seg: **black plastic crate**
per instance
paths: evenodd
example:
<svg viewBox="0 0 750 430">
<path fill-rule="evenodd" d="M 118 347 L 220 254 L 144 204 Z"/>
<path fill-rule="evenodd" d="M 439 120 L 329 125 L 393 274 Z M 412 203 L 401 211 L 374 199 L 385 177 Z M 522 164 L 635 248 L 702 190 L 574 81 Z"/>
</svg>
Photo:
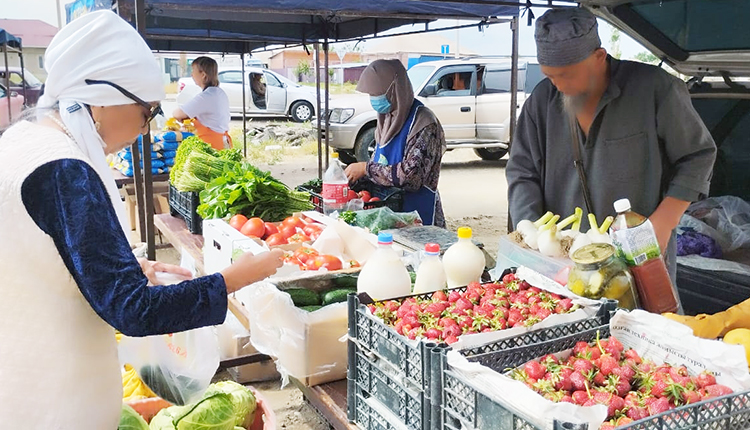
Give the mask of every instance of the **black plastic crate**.
<svg viewBox="0 0 750 430">
<path fill-rule="evenodd" d="M 350 404 L 354 404 L 353 416 L 350 418 L 352 422 L 356 423 L 358 427 L 364 430 L 403 430 L 403 424 L 393 423 L 398 419 L 389 412 L 383 410 L 383 406 L 376 407 L 377 401 L 374 401 L 367 395 L 358 390 L 354 396 L 350 396 Z"/>
<path fill-rule="evenodd" d="M 441 359 L 443 368 L 442 391 L 442 422 L 437 428 L 452 430 L 477 430 L 491 428 L 501 430 L 538 430 L 528 418 L 501 403 L 497 402 L 473 387 L 471 382 L 447 367 L 447 359 L 444 354 Z M 668 411 L 618 428 L 618 430 L 653 430 L 696 429 L 737 430 L 750 428 L 750 391 L 746 391 L 708 400 Z M 467 358 L 471 361 L 480 362 L 499 372 L 522 365 L 528 361 L 549 354 L 572 348 L 579 341 L 593 342 L 598 336 L 602 338 L 609 337 L 609 326 L 606 324 L 558 339 L 544 342 Z M 565 422 L 553 421 L 553 429 L 574 429 L 587 430 L 587 426 Z"/>
<path fill-rule="evenodd" d="M 169 197 L 170 215 L 182 218 L 186 223 L 188 230 L 194 234 L 202 234 L 202 219 L 197 213 L 197 208 L 200 203 L 199 192 L 182 192 L 178 190 L 170 183 L 169 190 Z"/>
<path fill-rule="evenodd" d="M 677 264 L 677 285 L 679 294 L 685 313 L 689 315 L 695 315 L 701 313 L 711 314 L 723 311 L 732 306 L 750 298 L 750 277 L 731 272 L 717 271 L 707 271 L 684 265 Z"/>
<path fill-rule="evenodd" d="M 370 202 L 364 203 L 363 209 L 373 209 L 381 207 L 388 207 L 395 212 L 399 212 L 403 209 L 404 193 L 404 189 L 393 187 L 383 187 L 368 181 L 359 181 L 350 188 L 356 192 L 367 190 L 373 197 L 378 197 L 381 201 Z M 311 202 L 314 206 L 315 211 L 323 213 L 323 203 L 322 190 L 299 185 L 295 190 L 309 193 Z"/>
</svg>

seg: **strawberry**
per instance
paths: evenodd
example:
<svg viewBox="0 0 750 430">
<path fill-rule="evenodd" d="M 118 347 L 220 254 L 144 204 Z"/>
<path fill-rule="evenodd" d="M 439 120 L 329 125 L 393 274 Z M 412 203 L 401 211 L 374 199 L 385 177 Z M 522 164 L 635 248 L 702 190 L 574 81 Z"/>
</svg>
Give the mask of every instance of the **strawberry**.
<svg viewBox="0 0 750 430">
<path fill-rule="evenodd" d="M 400 320 L 397 320 L 394 326 L 394 328 L 398 334 L 403 335 L 404 333 L 404 322 L 401 318 Z"/>
<path fill-rule="evenodd" d="M 444 302 L 448 301 L 448 297 L 444 291 L 439 290 L 434 292 L 432 296 L 432 300 L 435 302 Z"/>
<path fill-rule="evenodd" d="M 566 298 L 558 301 L 556 307 L 556 313 L 565 313 L 569 311 L 570 311 L 573 306 L 572 299 L 568 298 Z"/>
<path fill-rule="evenodd" d="M 669 372 L 668 372 L 672 378 L 676 383 L 677 380 L 676 378 L 688 377 L 688 372 L 686 367 L 684 366 L 675 366 L 669 368 Z"/>
<path fill-rule="evenodd" d="M 578 371 L 574 371 L 570 376 L 570 380 L 573 386 L 574 390 L 581 391 L 581 390 L 585 391 L 588 385 L 588 381 L 586 377 L 582 373 Z"/>
<path fill-rule="evenodd" d="M 472 305 L 478 304 L 482 296 L 479 292 L 475 291 L 470 292 L 466 291 L 468 292 L 464 295 L 464 299 L 467 300 L 472 303 Z"/>
<path fill-rule="evenodd" d="M 462 330 L 457 324 L 455 325 L 450 325 L 446 327 L 443 328 L 443 334 L 447 340 L 448 337 L 456 337 L 456 338 L 462 334 Z"/>
<path fill-rule="evenodd" d="M 618 376 L 614 375 L 610 375 L 607 381 L 607 387 L 608 391 L 612 392 L 620 396 L 625 396 L 632 388 L 629 382 L 625 380 L 621 380 Z"/>
<path fill-rule="evenodd" d="M 397 311 L 399 307 L 399 303 L 396 301 L 391 300 L 386 302 L 385 301 L 384 305 L 387 311 L 392 312 L 397 312 Z"/>
<path fill-rule="evenodd" d="M 430 328 L 425 332 L 425 336 L 429 339 L 434 340 L 441 339 L 443 336 L 443 332 L 440 330 L 436 328 Z"/>
<path fill-rule="evenodd" d="M 574 370 L 584 373 L 588 372 L 594 369 L 594 366 L 592 362 L 588 360 L 584 359 L 582 360 L 577 360 L 574 364 L 573 366 Z"/>
<path fill-rule="evenodd" d="M 557 364 L 559 363 L 559 359 L 553 354 L 547 354 L 540 358 L 540 362 L 545 365 L 548 365 L 552 363 Z"/>
<path fill-rule="evenodd" d="M 453 290 L 455 291 L 451 291 L 448 296 L 448 300 L 450 303 L 454 303 L 458 301 L 461 297 L 461 293 L 457 291 Z"/>
<path fill-rule="evenodd" d="M 412 305 L 404 304 L 403 304 L 398 308 L 397 312 L 397 316 L 398 318 L 402 318 L 412 311 Z"/>
<path fill-rule="evenodd" d="M 648 417 L 649 415 L 648 409 L 644 407 L 634 406 L 630 406 L 625 415 L 635 421 Z"/>
<path fill-rule="evenodd" d="M 684 403 L 687 404 L 691 404 L 699 402 L 703 399 L 702 398 L 701 394 L 696 391 L 692 390 L 687 390 L 683 393 Z"/>
<path fill-rule="evenodd" d="M 533 295 L 528 297 L 527 302 L 530 305 L 535 305 L 539 306 L 539 304 L 542 300 L 541 299 L 538 295 Z"/>
<path fill-rule="evenodd" d="M 417 328 L 413 328 L 408 332 L 407 337 L 412 340 L 414 340 L 418 337 L 420 337 L 424 330 L 418 327 Z"/>
<path fill-rule="evenodd" d="M 474 310 L 474 314 L 475 318 L 478 317 L 483 317 L 489 319 L 493 318 L 493 312 L 487 308 L 483 307 L 476 307 L 472 310 Z"/>
<path fill-rule="evenodd" d="M 573 373 L 572 369 L 568 368 L 562 368 L 558 377 L 557 384 L 556 382 L 555 388 L 559 390 L 569 391 L 573 390 L 573 383 L 571 377 Z"/>
<path fill-rule="evenodd" d="M 642 360 L 636 350 L 632 349 L 628 349 L 630 350 L 625 351 L 624 354 L 625 359 L 630 360 L 631 360 L 636 364 L 641 364 Z"/>
<path fill-rule="evenodd" d="M 716 384 L 715 376 L 711 372 L 705 371 L 697 376 L 695 379 L 696 383 L 699 388 L 704 388 L 708 386 Z"/>
<path fill-rule="evenodd" d="M 619 368 L 618 361 L 613 356 L 609 355 L 605 355 L 600 358 L 599 370 L 604 376 L 608 376 L 613 373 L 615 369 Z"/>
<path fill-rule="evenodd" d="M 635 407 L 641 404 L 641 402 L 637 392 L 631 391 L 625 396 L 624 400 L 626 404 L 626 406 L 631 407 Z"/>
<path fill-rule="evenodd" d="M 654 415 L 662 413 L 667 411 L 671 409 L 671 407 L 668 398 L 663 397 L 654 401 L 647 406 L 649 415 Z"/>
<path fill-rule="evenodd" d="M 509 273 L 502 278 L 502 282 L 505 284 L 507 284 L 517 280 L 518 279 L 515 274 L 511 273 Z"/>
<path fill-rule="evenodd" d="M 510 309 L 508 313 L 508 317 L 507 320 L 508 324 L 512 326 L 516 324 L 518 322 L 522 321 L 522 316 L 519 310 L 517 309 Z"/>
<path fill-rule="evenodd" d="M 616 427 L 620 427 L 625 426 L 632 423 L 634 420 L 626 416 L 623 416 L 618 419 L 615 424 Z"/>
<path fill-rule="evenodd" d="M 617 351 L 621 353 L 624 351 L 624 347 L 620 341 L 613 336 L 611 336 L 608 340 L 605 349 L 608 352 L 612 353 L 615 351 Z"/>
<path fill-rule="evenodd" d="M 615 424 L 611 422 L 604 422 L 599 428 L 599 430 L 614 430 L 615 428 Z"/>
<path fill-rule="evenodd" d="M 537 317 L 541 320 L 543 320 L 550 316 L 552 313 L 550 310 L 542 308 L 536 314 Z"/>
<path fill-rule="evenodd" d="M 457 321 L 453 318 L 449 317 L 444 317 L 439 319 L 438 326 L 443 327 L 454 326 L 458 326 L 458 325 Z"/>
<path fill-rule="evenodd" d="M 466 298 L 461 298 L 456 301 L 456 309 L 461 310 L 466 310 L 473 309 L 474 306 L 472 302 Z"/>
<path fill-rule="evenodd" d="M 726 386 L 717 384 L 713 384 L 715 385 L 711 385 L 704 387 L 704 389 L 706 394 L 703 398 L 711 398 L 718 397 L 729 394 L 733 393 L 733 390 Z"/>
<path fill-rule="evenodd" d="M 437 303 L 431 303 L 424 309 L 424 313 L 428 314 L 436 318 L 440 318 L 442 314 L 450 305 L 446 302 L 441 302 Z"/>
<path fill-rule="evenodd" d="M 421 327 L 422 324 L 414 314 L 408 314 L 403 318 L 404 324 L 409 326 L 412 328 L 416 328 Z"/>
<path fill-rule="evenodd" d="M 620 366 L 613 369 L 612 373 L 618 376 L 622 380 L 632 382 L 635 376 L 636 372 L 631 367 L 624 365 L 625 366 Z"/>
<path fill-rule="evenodd" d="M 529 312 L 532 314 L 536 315 L 541 309 L 539 305 L 535 303 L 534 304 L 530 304 L 529 308 Z"/>
<path fill-rule="evenodd" d="M 561 398 L 560 402 L 573 403 L 575 403 L 572 398 L 571 395 L 566 394 Z"/>
<path fill-rule="evenodd" d="M 590 398 L 587 391 L 583 390 L 580 390 L 573 392 L 571 397 L 574 403 L 578 405 L 582 405 L 587 402 Z"/>
<path fill-rule="evenodd" d="M 587 351 L 588 351 L 589 347 L 588 343 L 581 341 L 580 341 L 575 344 L 572 353 L 575 356 L 580 356 L 582 352 Z"/>
<path fill-rule="evenodd" d="M 593 391 L 593 400 L 598 404 L 607 405 L 615 396 L 611 393 L 603 391 L 595 390 L 597 391 Z M 624 403 L 623 401 L 623 405 L 624 407 Z"/>
<path fill-rule="evenodd" d="M 617 415 L 621 411 L 625 408 L 625 404 L 623 399 L 618 396 L 612 396 L 610 401 L 608 403 L 604 403 L 608 408 L 608 416 L 613 417 Z"/>
<path fill-rule="evenodd" d="M 446 334 L 445 342 L 450 345 L 458 341 L 458 339 L 456 336 L 450 335 Z"/>
<path fill-rule="evenodd" d="M 593 378 L 593 383 L 597 386 L 603 386 L 606 384 L 607 380 L 606 376 L 604 375 L 600 372 L 596 372 L 596 373 Z"/>
<path fill-rule="evenodd" d="M 545 368 L 540 362 L 536 361 L 528 361 L 524 366 L 524 370 L 529 377 L 536 379 L 540 379 L 544 378 L 545 374 L 547 373 Z"/>
<path fill-rule="evenodd" d="M 650 391 L 650 394 L 655 397 L 667 397 L 667 388 L 669 384 L 665 381 L 661 380 L 657 380 L 654 384 Z"/>
</svg>

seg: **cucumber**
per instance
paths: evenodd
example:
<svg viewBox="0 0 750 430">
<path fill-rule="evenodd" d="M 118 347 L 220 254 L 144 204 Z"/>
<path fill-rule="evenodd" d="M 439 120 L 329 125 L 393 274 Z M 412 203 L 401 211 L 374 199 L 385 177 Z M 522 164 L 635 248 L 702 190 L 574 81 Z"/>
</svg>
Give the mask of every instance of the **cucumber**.
<svg viewBox="0 0 750 430">
<path fill-rule="evenodd" d="M 323 295 L 323 305 L 326 306 L 335 303 L 346 302 L 348 294 L 353 292 L 356 293 L 356 287 L 354 288 L 340 288 L 331 290 L 327 292 Z"/>
<path fill-rule="evenodd" d="M 341 275 L 332 279 L 332 282 L 335 289 L 355 289 L 356 291 L 358 277 L 355 275 Z"/>
<path fill-rule="evenodd" d="M 313 312 L 318 310 L 322 308 L 322 306 L 318 305 L 312 305 L 308 306 L 303 306 L 299 308 L 301 309 L 308 312 Z"/>
<path fill-rule="evenodd" d="M 295 306 L 298 307 L 308 306 L 321 305 L 321 299 L 319 293 L 314 291 L 301 288 L 292 288 L 292 289 L 283 290 L 290 295 Z"/>
</svg>

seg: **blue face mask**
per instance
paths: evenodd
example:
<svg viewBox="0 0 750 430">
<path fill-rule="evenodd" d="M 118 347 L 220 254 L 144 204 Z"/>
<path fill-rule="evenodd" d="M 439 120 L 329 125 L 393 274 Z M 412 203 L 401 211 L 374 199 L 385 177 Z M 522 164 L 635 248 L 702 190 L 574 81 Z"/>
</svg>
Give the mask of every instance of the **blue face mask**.
<svg viewBox="0 0 750 430">
<path fill-rule="evenodd" d="M 377 113 L 382 114 L 386 114 L 391 112 L 392 107 L 390 101 L 389 102 L 385 94 L 378 96 L 371 96 L 370 101 L 373 108 Z"/>
</svg>

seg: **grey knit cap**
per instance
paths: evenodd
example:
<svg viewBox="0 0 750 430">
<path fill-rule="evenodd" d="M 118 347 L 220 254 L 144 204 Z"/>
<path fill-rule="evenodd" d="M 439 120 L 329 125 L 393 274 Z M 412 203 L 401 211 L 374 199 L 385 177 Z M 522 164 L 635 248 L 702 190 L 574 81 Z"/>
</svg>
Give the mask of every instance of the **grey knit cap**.
<svg viewBox="0 0 750 430">
<path fill-rule="evenodd" d="M 597 48 L 601 47 L 601 41 L 598 34 L 598 24 L 595 16 L 584 8 L 566 8 L 550 9 L 536 21 L 535 37 L 537 48 L 537 58 L 541 66 L 560 67 L 576 64 L 588 58 Z"/>
</svg>

